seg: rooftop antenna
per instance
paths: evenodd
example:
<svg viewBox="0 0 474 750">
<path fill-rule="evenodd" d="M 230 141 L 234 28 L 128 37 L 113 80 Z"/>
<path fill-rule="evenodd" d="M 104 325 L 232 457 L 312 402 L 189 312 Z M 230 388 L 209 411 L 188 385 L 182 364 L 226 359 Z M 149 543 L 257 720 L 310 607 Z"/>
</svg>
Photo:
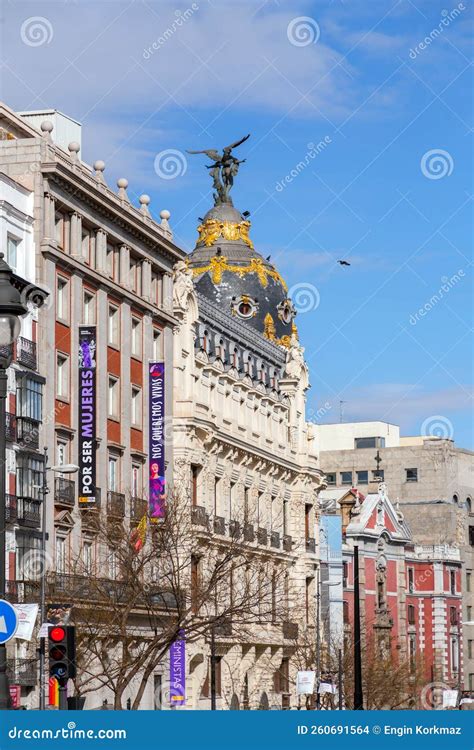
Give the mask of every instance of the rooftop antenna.
<svg viewBox="0 0 474 750">
<path fill-rule="evenodd" d="M 340 409 L 340 423 L 343 423 L 343 414 L 344 410 L 343 409 L 343 405 L 348 402 L 341 400 L 339 401 Z"/>
</svg>

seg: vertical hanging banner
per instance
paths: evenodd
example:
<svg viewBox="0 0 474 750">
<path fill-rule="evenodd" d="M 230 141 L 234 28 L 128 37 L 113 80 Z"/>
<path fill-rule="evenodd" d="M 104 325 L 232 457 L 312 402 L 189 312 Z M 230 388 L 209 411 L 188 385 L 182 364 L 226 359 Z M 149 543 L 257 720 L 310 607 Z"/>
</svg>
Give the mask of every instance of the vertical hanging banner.
<svg viewBox="0 0 474 750">
<path fill-rule="evenodd" d="M 184 630 L 181 630 L 178 639 L 171 644 L 170 651 L 170 704 L 174 706 L 177 705 L 184 705 L 186 696 L 185 688 L 186 682 L 186 656 Z"/>
<path fill-rule="evenodd" d="M 79 435 L 78 458 L 79 469 L 78 478 L 78 493 L 80 505 L 93 505 L 96 501 L 96 375 L 96 326 L 79 326 L 79 348 L 78 357 L 79 379 Z"/>
<path fill-rule="evenodd" d="M 165 366 L 163 362 L 149 363 L 149 517 L 151 523 L 157 523 L 165 514 L 165 455 L 164 432 L 164 390 Z"/>
</svg>

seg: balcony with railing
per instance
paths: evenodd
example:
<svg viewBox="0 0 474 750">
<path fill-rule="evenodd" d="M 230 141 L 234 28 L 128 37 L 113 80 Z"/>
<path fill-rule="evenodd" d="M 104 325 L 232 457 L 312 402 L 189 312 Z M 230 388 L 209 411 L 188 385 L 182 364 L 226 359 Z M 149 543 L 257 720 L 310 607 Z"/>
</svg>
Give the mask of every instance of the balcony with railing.
<svg viewBox="0 0 474 750">
<path fill-rule="evenodd" d="M 37 669 L 38 663 L 37 659 L 16 659 L 7 659 L 7 671 L 10 683 L 29 687 L 34 687 L 37 683 Z"/>
<path fill-rule="evenodd" d="M 35 342 L 20 336 L 17 341 L 16 348 L 16 356 L 17 362 L 31 369 L 36 370 L 37 368 L 37 346 Z"/>
<path fill-rule="evenodd" d="M 257 541 L 259 545 L 267 546 L 268 542 L 268 534 L 267 529 L 260 527 L 257 532 Z"/>
<path fill-rule="evenodd" d="M 6 419 L 5 430 L 6 440 L 9 442 L 16 442 L 16 415 L 7 411 L 6 415 Z"/>
<path fill-rule="evenodd" d="M 225 520 L 223 517 L 215 516 L 214 519 L 214 533 L 220 535 L 225 535 Z"/>
<path fill-rule="evenodd" d="M 6 498 L 5 519 L 7 523 L 11 523 L 16 522 L 18 515 L 18 508 L 17 499 L 16 495 L 10 494 L 6 494 Z"/>
<path fill-rule="evenodd" d="M 139 523 L 143 517 L 143 516 L 147 515 L 148 509 L 148 503 L 145 499 L 138 497 L 132 496 L 130 500 L 130 518 L 133 523 Z"/>
<path fill-rule="evenodd" d="M 17 442 L 24 447 L 27 448 L 37 449 L 39 446 L 39 432 L 40 422 L 29 417 L 17 416 L 16 421 Z"/>
<path fill-rule="evenodd" d="M 24 526 L 34 528 L 39 528 L 41 523 L 40 513 L 41 507 L 41 501 L 39 500 L 28 497 L 17 497 L 17 516 L 18 524 Z"/>
<path fill-rule="evenodd" d="M 203 527 L 208 528 L 209 522 L 209 517 L 204 506 L 194 505 L 196 506 L 192 506 L 191 512 L 192 524 Z"/>
<path fill-rule="evenodd" d="M 55 489 L 54 496 L 55 504 L 67 507 L 74 507 L 75 501 L 75 481 L 60 477 L 55 477 Z"/>
<path fill-rule="evenodd" d="M 240 539 L 240 538 L 242 534 L 242 528 L 240 522 L 236 520 L 231 520 L 229 523 L 229 535 L 232 539 L 236 540 Z"/>
<path fill-rule="evenodd" d="M 280 533 L 277 531 L 272 531 L 270 535 L 270 546 L 275 549 L 280 549 Z"/>
<path fill-rule="evenodd" d="M 287 621 L 282 622 L 282 631 L 284 639 L 298 639 L 298 624 L 293 622 Z"/>
<path fill-rule="evenodd" d="M 109 490 L 107 493 L 107 515 L 111 517 L 118 518 L 124 518 L 125 514 L 125 496 L 124 494 Z"/>
<path fill-rule="evenodd" d="M 289 535 L 284 535 L 283 538 L 283 550 L 286 552 L 291 552 L 292 550 L 292 537 Z"/>
<path fill-rule="evenodd" d="M 254 527 L 252 523 L 244 523 L 243 534 L 244 541 L 250 543 L 254 542 L 255 538 L 255 536 Z"/>
<path fill-rule="evenodd" d="M 316 542 L 315 538 L 309 537 L 307 537 L 306 540 L 305 549 L 306 547 L 306 552 L 314 554 L 316 550 Z"/>
<path fill-rule="evenodd" d="M 34 603 L 38 602 L 40 594 L 40 580 L 34 580 L 30 581 L 26 580 L 6 580 L 5 598 L 11 603 Z"/>
</svg>

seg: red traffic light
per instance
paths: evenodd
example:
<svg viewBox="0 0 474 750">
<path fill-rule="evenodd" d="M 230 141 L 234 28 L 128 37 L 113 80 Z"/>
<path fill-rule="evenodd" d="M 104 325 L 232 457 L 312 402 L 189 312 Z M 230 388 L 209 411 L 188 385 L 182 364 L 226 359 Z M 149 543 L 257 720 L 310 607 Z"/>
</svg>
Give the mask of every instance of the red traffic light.
<svg viewBox="0 0 474 750">
<path fill-rule="evenodd" d="M 59 642 L 64 640 L 66 636 L 66 633 L 65 628 L 57 626 L 57 627 L 52 628 L 49 632 L 49 639 L 55 642 Z"/>
</svg>

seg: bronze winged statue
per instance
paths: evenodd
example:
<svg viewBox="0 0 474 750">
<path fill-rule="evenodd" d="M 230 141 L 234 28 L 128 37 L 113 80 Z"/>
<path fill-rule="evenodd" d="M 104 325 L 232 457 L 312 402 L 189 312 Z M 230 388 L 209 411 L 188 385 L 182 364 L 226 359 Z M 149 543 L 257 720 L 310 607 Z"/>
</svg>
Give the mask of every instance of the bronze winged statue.
<svg viewBox="0 0 474 750">
<path fill-rule="evenodd" d="M 213 180 L 213 186 L 215 190 L 214 197 L 215 206 L 221 203 L 228 203 L 233 204 L 229 194 L 232 187 L 240 165 L 247 160 L 239 160 L 232 155 L 232 150 L 246 141 L 250 137 L 250 133 L 244 137 L 228 146 L 224 147 L 222 155 L 214 149 L 196 151 L 186 150 L 190 154 L 205 154 L 215 163 L 205 166 L 210 170 L 210 174 Z"/>
</svg>

